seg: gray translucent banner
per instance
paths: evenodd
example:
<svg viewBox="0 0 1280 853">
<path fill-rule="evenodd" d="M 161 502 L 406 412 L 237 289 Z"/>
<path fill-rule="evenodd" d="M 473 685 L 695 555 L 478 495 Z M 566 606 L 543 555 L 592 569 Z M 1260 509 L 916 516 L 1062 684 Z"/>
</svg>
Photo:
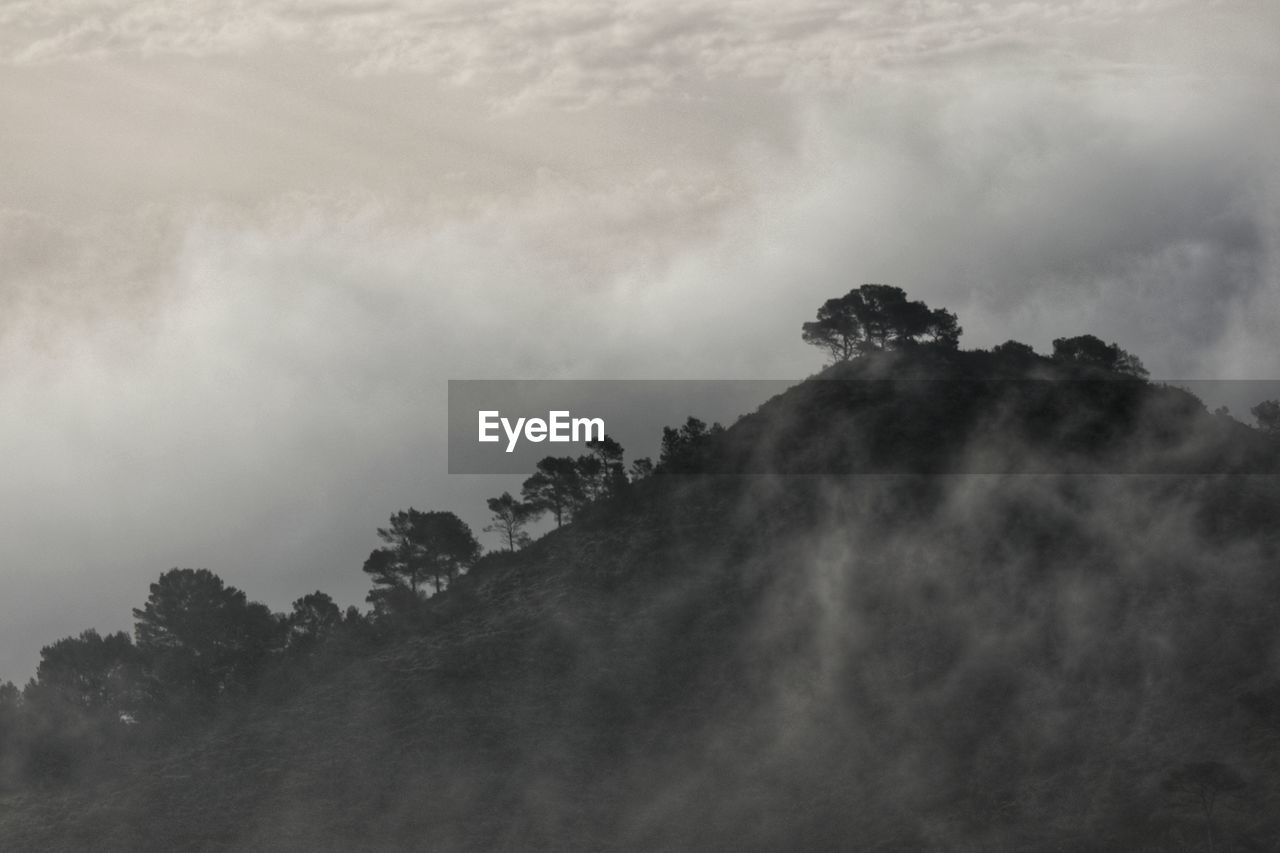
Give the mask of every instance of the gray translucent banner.
<svg viewBox="0 0 1280 853">
<path fill-rule="evenodd" d="M 527 474 L 545 456 L 578 456 L 588 451 L 585 441 L 601 429 L 625 448 L 627 461 L 643 455 L 658 460 L 663 427 L 683 425 L 689 416 L 734 428 L 708 445 L 700 469 L 710 473 L 769 474 L 1152 473 L 1276 473 L 1277 439 L 1253 427 L 1250 408 L 1261 401 L 1280 399 L 1280 380 L 1199 380 L 1144 383 L 1131 380 L 895 380 L 532 380 L 450 380 L 448 384 L 448 461 L 450 474 Z"/>
</svg>

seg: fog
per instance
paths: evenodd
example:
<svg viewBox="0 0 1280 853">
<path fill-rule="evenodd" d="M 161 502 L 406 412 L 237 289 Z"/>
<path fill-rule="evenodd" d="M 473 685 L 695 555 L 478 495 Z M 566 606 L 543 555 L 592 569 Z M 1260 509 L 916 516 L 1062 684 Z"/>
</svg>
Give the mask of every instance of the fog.
<svg viewBox="0 0 1280 853">
<path fill-rule="evenodd" d="M 1277 376 L 1280 93 L 1280 12 L 1266 2 L 1001 4 L 866 3 L 851 11 L 821 3 L 635 3 L 596 9 L 565 3 L 261 3 L 244 10 L 217 3 L 15 2 L 0 8 L 0 437 L 6 463 L 0 489 L 0 679 L 25 680 L 43 644 L 87 627 L 125 629 L 149 582 L 170 566 L 205 566 L 276 608 L 318 587 L 345 604 L 362 602 L 368 581 L 358 570 L 390 512 L 407 507 L 454 510 L 479 529 L 484 500 L 520 479 L 448 477 L 444 430 L 448 378 L 803 378 L 821 364 L 798 334 L 821 301 L 863 282 L 885 281 L 959 313 L 967 348 L 1017 338 L 1045 351 L 1054 336 L 1094 333 L 1139 355 L 1157 378 L 1267 379 Z"/>
</svg>

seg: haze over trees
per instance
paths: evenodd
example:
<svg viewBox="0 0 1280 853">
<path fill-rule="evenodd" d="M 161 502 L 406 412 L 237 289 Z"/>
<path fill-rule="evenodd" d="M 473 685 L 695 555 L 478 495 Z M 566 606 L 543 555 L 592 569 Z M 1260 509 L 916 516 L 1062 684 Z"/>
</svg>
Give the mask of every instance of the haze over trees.
<svg viewBox="0 0 1280 853">
<path fill-rule="evenodd" d="M 727 428 L 694 418 L 663 429 L 656 465 L 605 438 L 577 457 L 546 457 L 526 482 L 522 500 L 506 492 L 487 501 L 498 549 L 486 554 L 458 515 L 409 509 L 392 514 L 366 564 L 372 611 L 346 610 L 317 590 L 276 614 L 204 568 L 164 571 L 135 615 L 134 635 L 88 631 L 50 643 L 26 688 L 0 683 L 0 838 L 5 849 L 127 851 L 497 850 L 728 850 L 925 849 L 1135 851 L 1272 849 L 1280 845 L 1280 683 L 1269 650 L 1278 648 L 1280 486 L 1257 472 L 1280 470 L 1267 402 L 1255 407 L 1258 430 L 1210 413 L 1189 394 L 1141 381 L 1138 359 L 1091 336 L 1058 339 L 1051 358 L 1013 340 L 989 350 L 959 350 L 944 314 L 937 336 L 883 327 L 854 333 L 850 359 L 784 392 Z M 1057 444 L 1095 458 L 1116 440 L 1176 460 L 1207 451 L 1214 476 L 1060 476 L 1044 464 Z M 1018 476 L 838 476 L 850 459 L 980 453 L 1012 447 L 1033 464 Z M 813 467 L 813 476 L 702 476 L 710 461 L 761 458 Z M 985 383 L 972 377 L 1078 376 L 1131 377 L 1135 382 Z M 950 380 L 937 385 L 821 381 L 898 371 Z M 533 540 L 526 528 L 540 512 L 553 515 L 557 528 Z"/>
<path fill-rule="evenodd" d="M 1251 408 L 1250 412 L 1255 418 L 1260 429 L 1271 434 L 1280 434 L 1280 401 L 1274 400 L 1265 400 Z"/>
<path fill-rule="evenodd" d="M 1219 849 L 1218 834 L 1215 828 L 1215 813 L 1225 799 L 1238 796 L 1248 787 L 1246 782 L 1234 768 L 1219 761 L 1190 762 L 1174 770 L 1162 783 L 1162 788 L 1171 795 L 1176 803 L 1203 817 L 1208 849 L 1211 853 Z"/>
</svg>

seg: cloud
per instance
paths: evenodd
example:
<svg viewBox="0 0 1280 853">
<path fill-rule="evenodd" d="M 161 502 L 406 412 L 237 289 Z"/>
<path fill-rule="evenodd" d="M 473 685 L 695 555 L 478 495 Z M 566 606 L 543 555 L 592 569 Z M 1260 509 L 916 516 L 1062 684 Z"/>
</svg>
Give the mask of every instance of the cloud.
<svg viewBox="0 0 1280 853">
<path fill-rule="evenodd" d="M 358 567 L 386 515 L 405 506 L 457 509 L 479 528 L 484 498 L 519 483 L 446 478 L 441 406 L 447 377 L 802 377 L 821 362 L 797 333 L 822 300 L 866 281 L 886 281 L 959 313 L 970 347 L 1017 337 L 1045 350 L 1054 336 L 1094 332 L 1139 354 L 1157 376 L 1276 376 L 1280 295 L 1272 42 L 1274 10 L 1247 4 L 822 4 L 281 4 L 16 3 L 0 7 L 0 116 L 24 132 L 0 137 L 0 259 L 0 439 L 13 458 L 0 503 L 16 534 L 0 544 L 5 586 L 0 676 L 29 667 L 39 644 L 90 626 L 121 628 L 160 570 L 203 564 L 276 607 L 319 586 L 354 604 L 364 595 Z"/>
<path fill-rule="evenodd" d="M 1081 0 L 1047 5 L 1024 3 L 895 2 L 779 4 L 762 0 L 682 3 L 627 0 L 605 4 L 583 4 L 557 0 L 526 2 L 391 2 L 368 0 L 316 4 L 277 0 L 248 5 L 192 0 L 180 4 L 115 0 L 8 3 L 0 14 L 0 55 L 17 64 L 122 56 L 233 56 L 283 45 L 315 47 L 337 54 L 359 75 L 411 71 L 459 85 L 472 86 L 505 109 L 533 102 L 576 106 L 678 93 L 697 93 L 706 86 L 754 81 L 797 92 L 836 91 L 909 70 L 934 75 L 940 66 L 990 68 L 1039 64 L 1119 68 L 1136 62 L 1150 71 L 1150 59 L 1137 56 L 1153 27 L 1164 33 L 1193 25 L 1197 32 L 1220 32 L 1243 14 L 1266 15 L 1265 9 L 1244 2 L 1212 4 L 1159 0 L 1138 5 Z"/>
</svg>

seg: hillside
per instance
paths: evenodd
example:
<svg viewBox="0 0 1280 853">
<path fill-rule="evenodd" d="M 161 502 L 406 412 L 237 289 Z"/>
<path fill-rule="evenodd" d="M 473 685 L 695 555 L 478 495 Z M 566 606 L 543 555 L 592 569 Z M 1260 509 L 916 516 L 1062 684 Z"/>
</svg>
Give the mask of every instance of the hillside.
<svg viewBox="0 0 1280 853">
<path fill-rule="evenodd" d="M 778 396 L 730 427 L 683 473 L 652 476 L 515 554 L 491 556 L 435 600 L 417 623 L 380 644 L 323 649 L 304 671 L 263 688 L 201 727 L 103 755 L 73 783 L 9 792 L 0 799 L 0 838 L 8 850 L 336 851 L 1001 850 L 1264 850 L 1280 846 L 1280 540 L 1276 442 L 1174 389 L 1032 359 L 922 347 L 834 367 Z"/>
</svg>

